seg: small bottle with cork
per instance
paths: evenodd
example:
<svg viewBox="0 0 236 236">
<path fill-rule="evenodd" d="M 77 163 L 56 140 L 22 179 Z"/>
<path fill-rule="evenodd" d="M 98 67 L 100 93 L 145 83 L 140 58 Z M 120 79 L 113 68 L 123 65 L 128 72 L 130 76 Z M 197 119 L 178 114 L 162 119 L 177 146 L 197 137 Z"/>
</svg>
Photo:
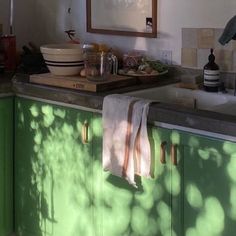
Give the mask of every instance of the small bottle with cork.
<svg viewBox="0 0 236 236">
<path fill-rule="evenodd" d="M 208 58 L 208 62 L 204 67 L 204 87 L 206 91 L 211 92 L 218 92 L 220 83 L 220 72 L 219 67 L 215 62 L 215 57 L 213 53 L 213 49 L 211 48 L 209 57 Z"/>
</svg>

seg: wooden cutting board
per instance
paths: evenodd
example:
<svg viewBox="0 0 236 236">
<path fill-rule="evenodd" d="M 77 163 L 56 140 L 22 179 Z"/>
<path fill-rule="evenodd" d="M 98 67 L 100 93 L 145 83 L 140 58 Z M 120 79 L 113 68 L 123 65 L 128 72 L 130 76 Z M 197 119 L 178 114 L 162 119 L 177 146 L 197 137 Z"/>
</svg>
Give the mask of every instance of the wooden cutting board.
<svg viewBox="0 0 236 236">
<path fill-rule="evenodd" d="M 112 89 L 136 84 L 137 80 L 137 79 L 133 77 L 114 75 L 110 75 L 108 79 L 99 81 L 91 81 L 86 78 L 81 77 L 77 76 L 57 76 L 53 75 L 50 73 L 46 73 L 44 74 L 40 74 L 30 75 L 30 82 L 33 83 L 44 85 L 67 88 L 84 91 L 99 92 L 108 90 Z"/>
</svg>

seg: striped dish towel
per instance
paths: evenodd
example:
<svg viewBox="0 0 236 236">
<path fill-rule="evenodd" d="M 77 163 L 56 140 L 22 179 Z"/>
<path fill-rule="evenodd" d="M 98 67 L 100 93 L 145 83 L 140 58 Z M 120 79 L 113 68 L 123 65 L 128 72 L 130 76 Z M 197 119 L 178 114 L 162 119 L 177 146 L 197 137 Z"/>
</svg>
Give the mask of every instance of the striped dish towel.
<svg viewBox="0 0 236 236">
<path fill-rule="evenodd" d="M 104 98 L 102 115 L 103 119 L 103 166 L 104 170 L 108 171 L 117 176 L 124 177 L 132 185 L 136 186 L 135 179 L 135 174 L 147 177 L 151 177 L 151 152 L 147 129 L 147 118 L 150 101 L 144 100 L 140 100 L 136 98 L 116 94 L 109 95 Z"/>
</svg>

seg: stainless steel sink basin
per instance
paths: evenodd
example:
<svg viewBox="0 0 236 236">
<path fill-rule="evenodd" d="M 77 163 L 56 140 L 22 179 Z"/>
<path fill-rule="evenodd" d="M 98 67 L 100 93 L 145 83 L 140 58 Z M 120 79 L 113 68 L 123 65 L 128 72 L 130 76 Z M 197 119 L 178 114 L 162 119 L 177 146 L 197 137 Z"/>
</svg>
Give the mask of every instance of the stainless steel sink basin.
<svg viewBox="0 0 236 236">
<path fill-rule="evenodd" d="M 195 109 L 208 110 L 231 115 L 236 115 L 236 97 L 232 95 L 232 91 L 226 94 L 218 93 L 211 93 L 201 90 L 193 90 L 181 88 L 176 87 L 176 84 L 172 84 L 166 86 L 158 87 L 137 91 L 126 93 L 126 95 L 147 99 L 158 101 L 166 103 L 177 104 Z"/>
</svg>

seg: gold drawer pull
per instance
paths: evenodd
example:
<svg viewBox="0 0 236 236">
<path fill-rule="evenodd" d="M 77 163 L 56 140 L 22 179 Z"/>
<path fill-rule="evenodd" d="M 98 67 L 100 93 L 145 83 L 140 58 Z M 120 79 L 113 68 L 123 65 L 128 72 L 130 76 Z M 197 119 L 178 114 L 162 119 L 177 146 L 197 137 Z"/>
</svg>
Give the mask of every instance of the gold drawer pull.
<svg viewBox="0 0 236 236">
<path fill-rule="evenodd" d="M 81 138 L 82 136 L 82 142 L 85 144 L 87 144 L 89 140 L 88 135 L 88 131 L 89 125 L 87 121 L 84 121 L 84 123 L 82 127 Z"/>
<path fill-rule="evenodd" d="M 164 164 L 166 163 L 166 147 L 167 143 L 168 142 L 164 141 L 161 143 L 160 154 L 160 161 L 163 165 Z"/>
<path fill-rule="evenodd" d="M 172 144 L 171 147 L 171 161 L 173 165 L 177 166 L 177 144 Z"/>
</svg>

